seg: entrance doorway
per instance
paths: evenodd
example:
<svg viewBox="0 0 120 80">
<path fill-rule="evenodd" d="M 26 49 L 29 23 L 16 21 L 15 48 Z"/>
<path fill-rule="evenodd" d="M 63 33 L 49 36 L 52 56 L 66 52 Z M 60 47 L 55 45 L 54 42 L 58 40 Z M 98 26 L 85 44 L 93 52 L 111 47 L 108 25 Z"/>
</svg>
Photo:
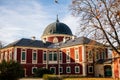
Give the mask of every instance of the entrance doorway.
<svg viewBox="0 0 120 80">
<path fill-rule="evenodd" d="M 110 65 L 106 65 L 105 67 L 104 65 L 104 73 L 105 77 L 111 77 L 112 75 L 112 69 Z"/>
</svg>

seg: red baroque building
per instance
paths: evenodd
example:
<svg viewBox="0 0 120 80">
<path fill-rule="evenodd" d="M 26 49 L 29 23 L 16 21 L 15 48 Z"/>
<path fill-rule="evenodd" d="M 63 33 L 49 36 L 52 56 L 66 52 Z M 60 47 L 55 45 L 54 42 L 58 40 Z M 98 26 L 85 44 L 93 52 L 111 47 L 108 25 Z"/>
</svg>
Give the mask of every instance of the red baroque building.
<svg viewBox="0 0 120 80">
<path fill-rule="evenodd" d="M 9 44 L 5 47 L 0 50 L 0 61 L 4 60 L 8 61 L 10 60 L 14 60 L 20 63 L 24 68 L 25 72 L 25 76 L 30 76 L 34 74 L 34 69 L 39 68 L 46 68 L 51 70 L 55 73 L 53 74 L 66 75 L 71 75 L 90 76 L 97 76 L 101 75 L 104 76 L 104 64 L 102 64 L 96 63 L 101 60 L 106 60 L 108 56 L 107 52 L 107 48 L 105 47 L 101 44 L 95 41 L 85 37 L 74 37 L 71 30 L 66 24 L 59 22 L 58 18 L 56 21 L 56 22 L 49 24 L 44 31 L 42 36 L 42 40 L 35 40 L 35 36 L 31 39 L 27 39 L 23 38 L 19 40 Z"/>
</svg>

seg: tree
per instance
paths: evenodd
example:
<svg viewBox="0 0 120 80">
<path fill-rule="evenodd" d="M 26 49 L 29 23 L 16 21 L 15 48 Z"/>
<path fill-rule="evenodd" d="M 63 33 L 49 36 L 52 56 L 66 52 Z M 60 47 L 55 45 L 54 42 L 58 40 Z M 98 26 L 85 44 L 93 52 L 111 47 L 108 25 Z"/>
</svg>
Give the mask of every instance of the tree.
<svg viewBox="0 0 120 80">
<path fill-rule="evenodd" d="M 0 80 L 16 80 L 21 77 L 23 77 L 24 73 L 24 71 L 21 65 L 18 63 L 14 61 L 12 61 L 6 62 L 4 59 L 0 64 Z"/>
<path fill-rule="evenodd" d="M 120 0 L 72 0 L 72 3 L 70 7 L 71 10 L 73 15 L 79 17 L 81 21 L 78 22 L 80 22 L 80 26 L 78 30 L 78 34 L 84 34 L 84 36 L 86 36 L 101 42 L 108 45 L 114 50 L 118 53 L 120 54 L 120 51 L 119 53 L 118 48 L 120 48 L 120 19 Z"/>
</svg>

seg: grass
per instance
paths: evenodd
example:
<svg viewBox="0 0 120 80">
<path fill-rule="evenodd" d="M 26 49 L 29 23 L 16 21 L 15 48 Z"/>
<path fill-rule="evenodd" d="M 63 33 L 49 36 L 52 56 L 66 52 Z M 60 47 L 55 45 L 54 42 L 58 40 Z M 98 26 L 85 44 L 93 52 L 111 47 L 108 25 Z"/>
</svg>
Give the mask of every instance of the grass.
<svg viewBox="0 0 120 80">
<path fill-rule="evenodd" d="M 63 80 L 120 80 L 120 79 L 108 78 L 66 78 Z"/>
</svg>

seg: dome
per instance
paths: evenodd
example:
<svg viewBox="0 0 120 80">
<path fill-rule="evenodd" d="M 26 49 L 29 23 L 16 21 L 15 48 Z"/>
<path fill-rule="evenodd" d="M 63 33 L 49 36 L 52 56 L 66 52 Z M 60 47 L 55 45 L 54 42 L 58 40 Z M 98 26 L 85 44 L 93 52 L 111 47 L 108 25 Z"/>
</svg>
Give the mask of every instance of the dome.
<svg viewBox="0 0 120 80">
<path fill-rule="evenodd" d="M 57 21 L 48 25 L 44 31 L 42 36 L 50 35 L 55 34 L 59 34 L 72 35 L 72 31 L 71 30 L 66 24 L 59 22 L 58 18 Z"/>
</svg>

